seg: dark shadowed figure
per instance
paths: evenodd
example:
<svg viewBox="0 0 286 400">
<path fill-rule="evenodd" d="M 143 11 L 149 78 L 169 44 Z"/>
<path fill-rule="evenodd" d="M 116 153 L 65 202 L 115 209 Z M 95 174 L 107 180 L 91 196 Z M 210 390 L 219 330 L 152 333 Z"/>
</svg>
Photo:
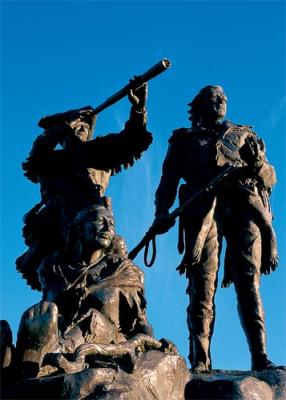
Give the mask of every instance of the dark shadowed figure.
<svg viewBox="0 0 286 400">
<path fill-rule="evenodd" d="M 45 256 L 62 249 L 66 246 L 66 240 L 70 225 L 77 214 L 82 209 L 98 202 L 104 193 L 109 181 L 110 176 L 133 164 L 149 146 L 152 141 L 152 136 L 146 129 L 147 114 L 146 110 L 147 84 L 143 84 L 136 91 L 130 90 L 129 99 L 132 105 L 129 119 L 126 123 L 124 129 L 118 134 L 110 134 L 92 139 L 95 122 L 95 117 L 90 107 L 58 114 L 41 119 L 39 123 L 40 127 L 44 128 L 44 132 L 36 138 L 29 156 L 23 166 L 26 175 L 32 182 L 40 184 L 41 196 L 41 202 L 25 215 L 23 233 L 28 250 L 16 260 L 17 270 L 22 273 L 24 277 L 33 289 L 41 290 L 35 277 L 35 272 Z"/>
<path fill-rule="evenodd" d="M 272 217 L 268 200 L 272 187 L 276 181 L 274 168 L 267 162 L 265 155 L 265 146 L 262 140 L 257 137 L 250 126 L 233 124 L 229 121 L 221 122 L 226 114 L 226 97 L 221 86 L 208 86 L 203 88 L 190 104 L 190 118 L 193 127 L 175 130 L 169 141 L 169 148 L 164 162 L 161 180 L 156 193 L 156 220 L 167 226 L 169 211 L 175 200 L 180 179 L 185 180 L 179 190 L 180 205 L 185 203 L 190 196 L 207 184 L 225 168 L 231 165 L 240 165 L 214 190 L 209 192 L 204 198 L 188 207 L 180 217 L 178 250 L 184 255 L 178 270 L 186 275 L 189 281 L 188 289 L 189 301 L 187 322 L 190 334 L 190 353 L 189 358 L 194 372 L 206 372 L 211 370 L 210 344 L 214 328 L 215 314 L 214 298 L 217 286 L 217 278 L 223 237 L 226 241 L 225 274 L 222 286 L 225 287 L 234 282 L 237 297 L 239 317 L 247 339 L 252 359 L 252 370 L 259 370 L 275 366 L 267 359 L 264 314 L 259 291 L 260 273 L 268 274 L 276 268 L 278 260 L 275 235 L 272 226 Z"/>
</svg>

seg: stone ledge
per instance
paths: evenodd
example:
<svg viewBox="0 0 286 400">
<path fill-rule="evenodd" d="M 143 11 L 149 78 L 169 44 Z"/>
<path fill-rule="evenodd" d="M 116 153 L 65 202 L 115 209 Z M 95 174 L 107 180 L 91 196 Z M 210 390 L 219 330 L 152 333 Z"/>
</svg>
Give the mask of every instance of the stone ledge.
<svg viewBox="0 0 286 400">
<path fill-rule="evenodd" d="M 50 377 L 29 379 L 21 382 L 9 388 L 4 395 L 3 399 L 70 399 L 123 400 L 184 400 L 184 395 L 185 387 L 190 378 L 190 374 L 187 367 L 184 359 L 180 356 L 168 354 L 155 350 L 151 350 L 140 356 L 136 365 L 136 369 L 131 373 L 127 373 L 119 369 L 118 371 L 108 368 L 89 368 L 81 372 Z"/>
<path fill-rule="evenodd" d="M 223 400 L 227 399 L 238 400 L 286 400 L 286 370 L 274 369 L 259 372 L 245 371 L 232 371 L 214 370 L 209 374 L 191 374 L 191 379 L 186 386 L 185 395 L 185 400 Z"/>
</svg>

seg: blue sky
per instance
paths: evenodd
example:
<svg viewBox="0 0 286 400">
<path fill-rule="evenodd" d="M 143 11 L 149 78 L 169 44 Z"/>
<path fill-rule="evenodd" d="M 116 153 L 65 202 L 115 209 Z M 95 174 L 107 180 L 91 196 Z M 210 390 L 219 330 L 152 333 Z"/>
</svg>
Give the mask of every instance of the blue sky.
<svg viewBox="0 0 286 400">
<path fill-rule="evenodd" d="M 36 136 L 40 133 L 37 122 L 42 116 L 90 104 L 96 106 L 125 84 L 134 74 L 139 74 L 164 57 L 170 58 L 173 67 L 149 84 L 148 112 L 148 127 L 155 137 L 151 147 L 134 167 L 112 178 L 107 194 L 112 198 L 118 233 L 125 237 L 129 250 L 134 247 L 152 222 L 154 210 L 154 193 L 158 184 L 169 137 L 173 129 L 188 125 L 187 104 L 200 88 L 208 84 L 219 84 L 223 86 L 228 97 L 228 118 L 237 123 L 253 125 L 255 131 L 266 141 L 268 158 L 277 170 L 278 183 L 274 189 L 271 202 L 275 216 L 274 224 L 279 242 L 280 267 L 273 275 L 262 277 L 261 290 L 265 308 L 270 359 L 279 364 L 286 364 L 286 295 L 285 206 L 286 202 L 285 181 L 285 157 L 286 153 L 285 130 L 285 2 L 279 1 L 183 1 L 128 1 L 79 1 L 2 1 L 1 104 L 1 190 L 2 194 L 1 213 L 2 225 L 1 240 L 1 318 L 10 321 L 15 338 L 20 317 L 26 308 L 40 300 L 40 294 L 31 290 L 14 268 L 15 258 L 26 250 L 21 235 L 23 215 L 39 200 L 39 188 L 25 179 L 21 170 L 21 163 L 26 157 Z M 175 271 L 180 259 L 177 253 L 177 226 L 167 234 L 158 238 L 158 253 L 155 265 L 150 270 L 143 267 L 142 256 L 137 256 L 136 263 L 144 268 L 148 314 L 157 338 L 166 337 L 174 341 L 184 357 L 188 355 L 188 334 L 186 326 L 186 280 Z M 246 342 L 237 315 L 234 288 L 218 289 L 216 298 L 217 316 L 212 351 L 214 368 L 229 369 L 249 369 L 250 360 Z M 98 116 L 96 135 L 120 131 L 128 117 L 129 102 L 125 99 Z"/>
</svg>

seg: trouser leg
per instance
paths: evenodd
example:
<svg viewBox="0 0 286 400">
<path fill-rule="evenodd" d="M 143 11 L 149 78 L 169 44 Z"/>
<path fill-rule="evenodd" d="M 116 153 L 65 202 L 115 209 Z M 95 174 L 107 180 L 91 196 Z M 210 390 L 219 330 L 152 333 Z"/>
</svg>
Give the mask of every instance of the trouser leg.
<svg viewBox="0 0 286 400">
<path fill-rule="evenodd" d="M 213 332 L 215 315 L 215 311 L 214 298 L 217 285 L 217 276 L 219 260 L 220 245 L 215 224 L 213 224 L 206 241 L 203 251 L 200 263 L 192 267 L 188 273 L 189 281 L 188 291 L 189 295 L 189 305 L 187 309 L 187 320 L 190 336 L 190 353 L 189 358 L 192 365 L 192 369 L 197 372 L 211 370 L 210 344 Z"/>
<path fill-rule="evenodd" d="M 261 241 L 260 232 L 257 226 L 251 221 L 246 221 L 240 220 L 241 226 L 236 230 L 237 234 L 232 238 L 231 242 L 233 257 L 233 276 L 237 299 L 239 317 L 246 336 L 252 359 L 252 369 L 259 369 L 267 364 L 266 347 L 266 337 L 264 313 L 262 302 L 259 291 L 260 279 L 261 251 Z"/>
</svg>

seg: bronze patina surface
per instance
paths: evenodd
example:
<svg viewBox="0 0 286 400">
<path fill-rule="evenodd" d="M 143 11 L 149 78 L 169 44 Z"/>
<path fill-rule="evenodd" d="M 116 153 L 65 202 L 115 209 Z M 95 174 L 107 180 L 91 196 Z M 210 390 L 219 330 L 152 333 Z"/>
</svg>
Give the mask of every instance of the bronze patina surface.
<svg viewBox="0 0 286 400">
<path fill-rule="evenodd" d="M 277 267 L 277 248 L 275 235 L 272 226 L 272 216 L 269 204 L 269 197 L 276 180 L 274 168 L 266 159 L 264 143 L 249 126 L 235 124 L 230 121 L 223 121 L 226 114 L 227 99 L 221 86 L 207 86 L 202 89 L 189 105 L 190 111 L 191 128 L 183 128 L 175 130 L 169 140 L 169 148 L 163 165 L 162 176 L 156 192 L 155 201 L 156 212 L 154 225 L 161 226 L 160 234 L 168 230 L 172 224 L 168 213 L 175 200 L 178 188 L 180 204 L 184 204 L 204 187 L 210 188 L 199 201 L 194 201 L 180 213 L 178 250 L 184 256 L 178 268 L 181 274 L 185 273 L 189 283 L 187 291 L 189 298 L 189 305 L 187 311 L 187 319 L 190 336 L 190 352 L 189 356 L 193 372 L 207 372 L 211 370 L 210 346 L 215 320 L 215 295 L 217 287 L 217 278 L 223 237 L 226 241 L 225 272 L 222 286 L 226 287 L 233 282 L 235 286 L 240 320 L 247 339 L 252 359 L 252 370 L 261 370 L 274 367 L 273 363 L 267 359 L 264 313 L 259 290 L 260 274 L 268 274 Z M 213 188 L 208 185 L 229 166 L 234 166 L 233 170 Z M 182 178 L 184 182 L 179 188 L 179 182 Z"/>
</svg>

